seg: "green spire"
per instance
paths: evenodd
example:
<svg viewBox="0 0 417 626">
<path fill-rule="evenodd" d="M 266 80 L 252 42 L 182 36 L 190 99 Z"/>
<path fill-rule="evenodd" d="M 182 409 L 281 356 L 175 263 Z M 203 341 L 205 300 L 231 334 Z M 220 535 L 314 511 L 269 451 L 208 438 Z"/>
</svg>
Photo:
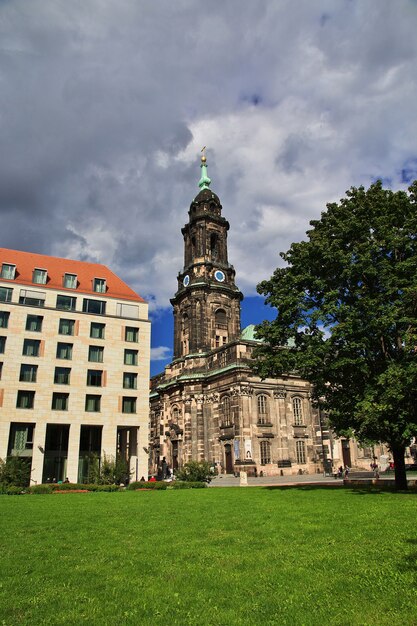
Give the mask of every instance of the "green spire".
<svg viewBox="0 0 417 626">
<path fill-rule="evenodd" d="M 211 180 L 208 176 L 207 173 L 207 169 L 205 151 L 205 147 L 200 151 L 204 153 L 203 154 L 201 158 L 201 177 L 199 181 L 199 186 L 200 190 L 207 189 L 208 189 L 211 182 Z"/>
</svg>

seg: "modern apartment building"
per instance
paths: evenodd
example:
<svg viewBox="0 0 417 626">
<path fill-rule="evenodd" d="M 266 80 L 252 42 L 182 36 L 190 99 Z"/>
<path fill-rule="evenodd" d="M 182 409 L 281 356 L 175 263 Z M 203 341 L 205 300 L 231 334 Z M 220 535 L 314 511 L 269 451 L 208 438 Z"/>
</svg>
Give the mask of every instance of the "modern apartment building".
<svg viewBox="0 0 417 626">
<path fill-rule="evenodd" d="M 14 454 L 31 460 L 31 484 L 68 478 L 72 482 L 86 480 L 91 458 L 121 455 L 129 462 L 132 480 L 147 474 L 149 360 L 150 356 L 150 327 L 147 303 L 106 267 L 101 265 L 0 248 L 0 458 Z"/>
</svg>

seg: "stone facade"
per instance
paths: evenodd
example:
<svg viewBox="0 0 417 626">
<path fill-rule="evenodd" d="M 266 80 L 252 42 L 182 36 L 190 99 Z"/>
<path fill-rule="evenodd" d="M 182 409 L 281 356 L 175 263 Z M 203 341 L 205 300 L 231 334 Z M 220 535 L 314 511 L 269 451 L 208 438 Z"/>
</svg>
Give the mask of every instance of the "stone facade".
<svg viewBox="0 0 417 626">
<path fill-rule="evenodd" d="M 184 241 L 184 266 L 178 277 L 178 289 L 171 301 L 174 315 L 174 359 L 161 375 L 154 377 L 151 382 L 150 455 L 150 473 L 155 473 L 163 455 L 174 470 L 189 460 L 208 460 L 218 471 L 232 473 L 244 469 L 250 474 L 276 475 L 323 471 L 324 446 L 319 416 L 310 401 L 310 384 L 295 375 L 263 380 L 253 374 L 250 365 L 253 351 L 257 344 L 253 326 L 240 330 L 240 303 L 243 297 L 235 283 L 235 271 L 228 261 L 227 241 L 228 221 L 221 215 L 222 207 L 218 196 L 209 189 L 205 159 L 203 158 L 199 193 L 190 205 L 189 220 L 182 230 Z"/>
<path fill-rule="evenodd" d="M 128 460 L 133 479 L 147 474 L 148 414 L 148 400 L 150 341 L 150 328 L 147 303 L 104 266 L 9 250 L 0 250 L 0 459 L 14 453 L 29 460 L 32 468 L 31 479 L 34 484 L 50 479 L 62 480 L 67 476 L 71 482 L 86 480 L 91 454 L 114 456 L 119 453 Z M 34 268 L 38 268 L 45 274 L 35 275 Z"/>
</svg>

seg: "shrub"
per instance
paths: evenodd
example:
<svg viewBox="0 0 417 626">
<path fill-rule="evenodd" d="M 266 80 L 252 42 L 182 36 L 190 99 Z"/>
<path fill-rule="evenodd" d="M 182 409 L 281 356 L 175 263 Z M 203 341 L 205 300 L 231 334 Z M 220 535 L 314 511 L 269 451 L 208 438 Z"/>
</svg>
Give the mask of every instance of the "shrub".
<svg viewBox="0 0 417 626">
<path fill-rule="evenodd" d="M 167 488 L 172 489 L 204 489 L 207 487 L 207 483 L 204 483 L 200 481 L 198 482 L 185 481 L 179 480 L 177 480 L 169 484 L 171 485 Z"/>
<path fill-rule="evenodd" d="M 21 495 L 26 493 L 26 491 L 24 488 L 12 485 L 2 484 L 0 484 L 0 494 L 5 495 Z"/>
<path fill-rule="evenodd" d="M 4 460 L 0 459 L 0 483 L 7 485 L 19 487 L 27 487 L 30 481 L 31 467 L 31 460 L 27 458 L 23 458 L 16 456 L 9 456 Z"/>
<path fill-rule="evenodd" d="M 181 469 L 176 472 L 176 476 L 177 480 L 181 481 L 190 482 L 210 482 L 212 478 L 211 467 L 209 463 L 205 461 L 190 461 L 186 463 Z"/>
<path fill-rule="evenodd" d="M 52 487 L 51 485 L 47 484 L 41 484 L 32 486 L 28 489 L 28 493 L 35 494 L 49 494 L 53 492 Z"/>
<path fill-rule="evenodd" d="M 130 472 L 127 460 L 119 455 L 115 458 L 104 454 L 100 469 L 99 484 L 117 484 L 115 485 L 126 484 L 129 482 L 131 472 Z"/>
<path fill-rule="evenodd" d="M 166 490 L 168 487 L 168 483 L 162 481 L 150 482 L 138 481 L 134 481 L 128 485 L 127 489 L 130 490 L 146 489 L 159 490 Z"/>
</svg>

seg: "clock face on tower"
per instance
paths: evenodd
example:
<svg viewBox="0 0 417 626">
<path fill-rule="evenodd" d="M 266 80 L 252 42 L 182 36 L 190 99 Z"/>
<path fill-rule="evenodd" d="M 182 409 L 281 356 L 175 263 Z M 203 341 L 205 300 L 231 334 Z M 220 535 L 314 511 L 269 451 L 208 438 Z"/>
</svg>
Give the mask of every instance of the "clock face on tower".
<svg viewBox="0 0 417 626">
<path fill-rule="evenodd" d="M 224 282 L 225 278 L 225 273 L 220 270 L 216 270 L 214 274 L 215 279 L 219 282 Z"/>
<path fill-rule="evenodd" d="M 189 285 L 190 279 L 188 275 L 186 275 L 183 279 L 183 286 L 186 287 Z"/>
</svg>

